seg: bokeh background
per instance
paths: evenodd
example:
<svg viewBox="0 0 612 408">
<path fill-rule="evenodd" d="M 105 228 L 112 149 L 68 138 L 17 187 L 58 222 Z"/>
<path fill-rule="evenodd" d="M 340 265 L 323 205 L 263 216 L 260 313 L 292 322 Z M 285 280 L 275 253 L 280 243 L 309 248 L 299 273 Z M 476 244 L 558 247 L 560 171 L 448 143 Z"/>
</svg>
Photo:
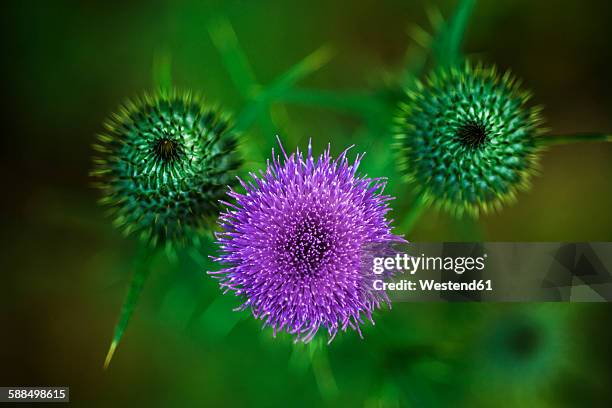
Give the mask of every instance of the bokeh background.
<svg viewBox="0 0 612 408">
<path fill-rule="evenodd" d="M 456 1 L 377 0 L 288 2 L 279 1 L 60 1 L 8 2 L 3 5 L 4 122 L 0 160 L 2 178 L 1 223 L 0 385 L 69 385 L 73 402 L 86 406 L 307 406 L 318 405 L 382 407 L 405 406 L 610 406 L 612 309 L 606 304 L 399 304 L 376 315 L 377 326 L 365 328 L 365 341 L 353 333 L 343 334 L 331 345 L 294 346 L 286 336 L 274 338 L 246 313 L 231 312 L 238 300 L 220 296 L 216 283 L 203 273 L 216 267 L 206 259 L 215 249 L 210 238 L 200 251 L 201 260 L 180 253 L 176 264 L 157 257 L 132 321 L 108 371 L 101 367 L 130 278 L 138 243 L 115 231 L 97 203 L 98 193 L 90 185 L 91 145 L 104 120 L 123 100 L 155 87 L 156 65 L 170 66 L 175 86 L 197 90 L 238 116 L 249 104 L 252 91 L 238 88 L 209 34 L 209 21 L 222 17 L 229 21 L 258 82 L 264 87 L 319 47 L 327 44 L 334 49 L 333 59 L 294 87 L 367 94 L 390 88 L 406 66 L 423 53 L 409 35 L 415 23 L 429 31 L 428 11 L 438 9 L 446 18 L 452 14 Z M 467 31 L 463 49 L 469 57 L 512 69 L 534 93 L 534 102 L 545 106 L 547 125 L 556 133 L 612 130 L 612 89 L 610 81 L 612 5 L 606 0 L 569 1 L 507 0 L 478 2 Z M 426 211 L 407 237 L 413 241 L 612 241 L 612 143 L 588 143 L 550 148 L 543 156 L 541 174 L 513 206 L 477 221 L 457 220 L 437 211 Z M 354 142 L 357 151 L 368 151 L 363 168 L 372 176 L 388 176 L 398 224 L 409 209 L 412 195 L 398 179 L 384 126 L 372 127 L 353 112 L 275 100 L 244 132 L 243 152 L 249 169 L 259 168 L 278 131 L 290 149 L 312 138 L 316 150 L 331 142 L 335 154 Z"/>
</svg>

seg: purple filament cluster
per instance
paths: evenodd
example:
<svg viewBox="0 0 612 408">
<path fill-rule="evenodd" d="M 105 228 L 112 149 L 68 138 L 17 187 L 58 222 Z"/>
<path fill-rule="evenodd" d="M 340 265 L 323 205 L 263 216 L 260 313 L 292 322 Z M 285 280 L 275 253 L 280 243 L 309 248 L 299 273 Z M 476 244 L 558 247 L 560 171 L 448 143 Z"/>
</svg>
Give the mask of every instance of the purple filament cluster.
<svg viewBox="0 0 612 408">
<path fill-rule="evenodd" d="M 383 194 L 386 179 L 371 179 L 356 173 L 363 155 L 358 155 L 353 163 L 348 161 L 346 148 L 335 160 L 330 154 L 330 147 L 315 160 L 310 142 L 306 156 L 298 149 L 289 157 L 281 146 L 284 161 L 272 151 L 272 162 L 268 161 L 266 170 L 250 174 L 251 181 L 239 181 L 246 192 L 240 193 L 230 188 L 229 194 L 236 202 L 222 202 L 226 206 L 219 221 L 223 231 L 216 234 L 221 253 L 215 260 L 221 263 L 225 269 L 209 273 L 220 279 L 220 285 L 225 292 L 231 291 L 245 300 L 238 310 L 250 309 L 255 318 L 263 320 L 265 326 L 271 326 L 274 333 L 284 331 L 294 335 L 296 341 L 310 342 L 322 326 L 328 331 L 330 343 L 339 330 L 355 329 L 361 337 L 360 325 L 367 319 L 373 323 L 372 312 L 388 301 L 387 294 L 372 289 L 373 271 L 361 268 L 360 257 L 363 246 L 371 243 L 402 242 L 402 238 L 391 233 L 390 220 L 386 219 L 390 197 Z"/>
</svg>

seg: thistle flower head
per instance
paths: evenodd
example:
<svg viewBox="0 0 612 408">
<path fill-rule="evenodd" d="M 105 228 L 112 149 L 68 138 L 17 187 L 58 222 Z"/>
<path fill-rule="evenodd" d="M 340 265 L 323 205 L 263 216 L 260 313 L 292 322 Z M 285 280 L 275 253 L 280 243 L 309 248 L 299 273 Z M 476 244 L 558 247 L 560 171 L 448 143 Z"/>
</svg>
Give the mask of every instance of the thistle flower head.
<svg viewBox="0 0 612 408">
<path fill-rule="evenodd" d="M 213 108 L 206 106 L 201 97 L 188 93 L 168 91 L 129 101 L 105 123 L 106 133 L 99 136 L 99 142 L 94 147 L 98 152 L 93 172 L 103 193 L 102 203 L 109 206 L 115 217 L 114 223 L 127 234 L 134 233 L 153 245 L 197 242 L 199 236 L 219 210 L 218 200 L 224 195 L 226 186 L 234 180 L 232 172 L 240 164 L 235 151 L 236 140 L 229 128 L 228 118 Z"/>
<path fill-rule="evenodd" d="M 243 298 L 242 310 L 250 308 L 255 317 L 262 320 L 276 332 L 285 331 L 294 335 L 296 341 L 310 342 L 321 326 L 326 329 L 332 341 L 339 329 L 345 330 L 350 327 L 359 332 L 364 318 L 372 320 L 372 312 L 387 300 L 386 294 L 372 290 L 372 276 L 360 267 L 360 252 L 367 243 L 395 242 L 402 239 L 391 233 L 390 221 L 386 219 L 390 197 L 383 195 L 385 180 L 369 178 L 356 174 L 362 156 L 358 155 L 354 162 L 349 162 L 346 150 L 335 159 L 331 157 L 329 148 L 317 158 L 313 157 L 310 145 L 307 154 L 297 151 L 289 156 L 283 150 L 284 160 L 274 154 L 265 171 L 251 175 L 251 182 L 240 181 L 245 191 L 241 193 L 231 190 L 229 194 L 237 202 L 228 206 L 219 218 L 223 231 L 217 235 L 222 254 L 217 259 L 225 268 L 212 274 L 220 278 L 221 287 Z"/>
<path fill-rule="evenodd" d="M 461 67 L 442 68 L 431 75 L 425 83 L 417 83 L 415 88 L 407 91 L 407 102 L 402 105 L 397 120 L 396 137 L 398 141 L 400 167 L 404 171 L 406 178 L 425 199 L 457 215 L 468 213 L 473 215 L 499 209 L 504 203 L 513 201 L 518 190 L 528 187 L 530 176 L 535 172 L 538 148 L 537 137 L 541 132 L 540 108 L 527 106 L 530 94 L 520 89 L 517 81 L 508 72 L 500 76 L 494 68 L 474 67 L 467 63 Z"/>
</svg>

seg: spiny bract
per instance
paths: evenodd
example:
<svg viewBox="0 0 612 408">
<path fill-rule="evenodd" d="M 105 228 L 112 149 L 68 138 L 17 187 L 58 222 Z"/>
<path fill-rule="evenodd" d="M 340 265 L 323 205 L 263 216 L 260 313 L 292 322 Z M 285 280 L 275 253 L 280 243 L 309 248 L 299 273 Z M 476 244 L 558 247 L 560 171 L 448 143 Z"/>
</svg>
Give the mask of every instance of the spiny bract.
<svg viewBox="0 0 612 408">
<path fill-rule="evenodd" d="M 517 80 L 508 72 L 500 76 L 494 67 L 472 66 L 467 63 L 460 67 L 443 68 L 432 73 L 425 83 L 417 82 L 415 87 L 407 91 L 407 101 L 401 104 L 401 110 L 397 118 L 396 137 L 398 141 L 400 167 L 410 182 L 426 201 L 457 215 L 468 213 L 476 216 L 480 213 L 500 209 L 503 203 L 513 201 L 518 190 L 527 188 L 530 176 L 536 169 L 538 148 L 537 137 L 542 133 L 539 107 L 528 107 L 529 93 L 520 89 Z"/>
<path fill-rule="evenodd" d="M 206 105 L 201 97 L 187 92 L 161 91 L 153 96 L 146 94 L 141 98 L 128 102 L 105 123 L 106 133 L 99 136 L 99 143 L 94 146 L 100 155 L 95 159 L 93 172 L 103 193 L 102 203 L 110 207 L 115 217 L 114 224 L 123 229 L 126 234 L 133 233 L 153 245 L 172 245 L 198 242 L 198 238 L 211 222 L 210 218 L 218 214 L 219 210 L 218 200 L 225 194 L 226 186 L 235 180 L 233 173 L 240 163 L 236 151 L 236 138 L 231 132 L 228 117 L 217 110 Z"/>
<path fill-rule="evenodd" d="M 339 331 L 350 327 L 359 332 L 364 318 L 372 320 L 372 312 L 388 299 L 383 291 L 373 291 L 374 274 L 361 265 L 361 252 L 368 243 L 391 243 L 403 240 L 391 233 L 390 221 L 386 219 L 390 197 L 382 194 L 386 181 L 382 179 L 372 179 L 356 174 L 361 158 L 359 154 L 353 163 L 349 162 L 346 150 L 335 159 L 331 157 L 329 148 L 315 160 L 309 145 L 307 156 L 298 151 L 288 156 L 283 150 L 284 162 L 272 152 L 273 160 L 259 175 L 251 174 L 252 182 L 240 181 L 246 192 L 242 194 L 231 190 L 228 195 L 235 200 L 219 218 L 223 232 L 217 234 L 221 254 L 216 260 L 226 268 L 211 274 L 220 278 L 222 288 L 233 291 L 244 299 L 242 310 L 250 308 L 255 318 L 261 319 L 276 332 L 285 331 L 294 335 L 296 341 L 310 342 L 320 327 L 326 328 L 331 341 Z"/>
</svg>

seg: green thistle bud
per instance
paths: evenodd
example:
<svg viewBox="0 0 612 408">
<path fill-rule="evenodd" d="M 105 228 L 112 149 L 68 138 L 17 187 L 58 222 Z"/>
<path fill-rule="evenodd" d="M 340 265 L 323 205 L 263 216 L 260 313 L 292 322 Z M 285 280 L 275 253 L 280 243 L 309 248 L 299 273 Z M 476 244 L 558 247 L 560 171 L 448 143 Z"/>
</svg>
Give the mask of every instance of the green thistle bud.
<svg viewBox="0 0 612 408">
<path fill-rule="evenodd" d="M 407 179 L 422 196 L 424 200 L 457 215 L 468 213 L 476 216 L 480 213 L 499 209 L 503 204 L 514 200 L 517 191 L 528 187 L 530 177 L 537 167 L 538 137 L 542 132 L 539 108 L 526 106 L 531 94 L 520 89 L 517 80 L 508 72 L 500 76 L 494 68 L 474 67 L 467 63 L 461 67 L 443 68 L 431 74 L 425 83 L 418 82 L 415 87 L 407 91 L 408 102 L 402 104 L 397 123 L 396 137 L 400 153 L 399 164 Z"/>
<path fill-rule="evenodd" d="M 128 102 L 105 123 L 106 133 L 99 136 L 99 143 L 93 147 L 101 154 L 94 161 L 95 166 L 93 172 L 103 193 L 102 203 L 109 206 L 114 214 L 114 224 L 128 234 L 135 234 L 152 245 L 166 245 L 190 243 L 197 243 L 199 237 L 211 224 L 211 218 L 218 214 L 219 206 L 218 200 L 224 197 L 227 185 L 233 185 L 235 178 L 233 172 L 240 164 L 236 151 L 237 140 L 230 129 L 228 118 L 217 110 L 207 106 L 199 96 L 175 91 L 163 91 L 153 96 L 145 94 L 143 98 Z"/>
</svg>

